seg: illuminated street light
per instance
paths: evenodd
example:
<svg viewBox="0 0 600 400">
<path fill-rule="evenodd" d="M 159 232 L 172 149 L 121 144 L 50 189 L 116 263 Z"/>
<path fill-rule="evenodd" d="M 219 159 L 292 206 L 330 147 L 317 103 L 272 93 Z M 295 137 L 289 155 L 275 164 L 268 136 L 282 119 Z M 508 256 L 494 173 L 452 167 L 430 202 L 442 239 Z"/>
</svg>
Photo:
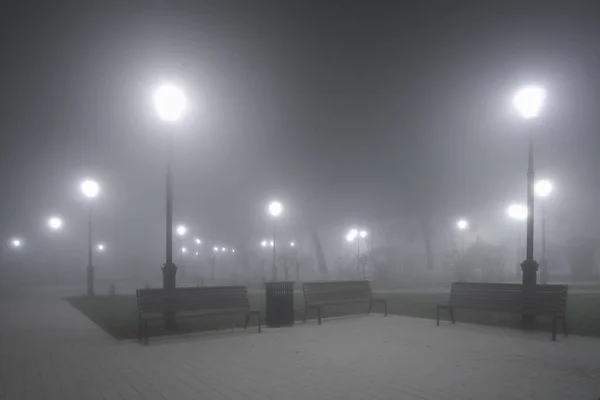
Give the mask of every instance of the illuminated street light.
<svg viewBox="0 0 600 400">
<path fill-rule="evenodd" d="M 269 243 L 265 240 L 264 240 L 262 241 L 261 242 L 261 247 L 266 248 L 268 244 Z"/>
<path fill-rule="evenodd" d="M 172 181 L 173 135 L 169 134 L 167 139 L 166 148 L 166 199 L 166 261 L 162 268 L 163 278 L 163 288 L 174 289 L 176 286 L 176 276 L 177 268 L 173 261 L 173 186 Z M 170 83 L 164 83 L 156 88 L 152 96 L 154 108 L 158 116 L 162 121 L 174 123 L 180 120 L 187 107 L 187 102 L 186 97 L 182 89 Z M 171 316 L 167 316 L 165 323 L 173 328 L 175 319 Z"/>
<path fill-rule="evenodd" d="M 528 134 L 528 162 L 527 185 L 527 204 L 526 211 L 527 227 L 526 258 L 521 265 L 522 273 L 522 281 L 525 286 L 532 287 L 536 285 L 537 277 L 538 264 L 534 259 L 534 216 L 535 212 L 534 195 L 534 180 L 535 182 L 534 163 L 533 136 L 530 128 Z M 515 108 L 524 119 L 529 120 L 536 118 L 539 114 L 545 100 L 546 93 L 543 88 L 536 86 L 527 86 L 519 90 L 515 95 L 513 99 L 513 104 Z M 531 323 L 535 317 L 531 314 L 523 315 L 523 320 L 527 323 Z"/>
<path fill-rule="evenodd" d="M 97 246 L 97 250 L 100 252 L 104 252 L 105 250 L 105 245 L 101 243 L 102 244 L 98 244 Z"/>
<path fill-rule="evenodd" d="M 543 198 L 547 197 L 551 194 L 553 190 L 553 186 L 551 182 L 548 180 L 543 179 L 545 180 L 539 180 L 535 183 L 534 190 L 536 195 Z"/>
<path fill-rule="evenodd" d="M 527 219 L 528 217 L 528 211 L 527 207 L 521 204 L 511 204 L 507 209 L 507 214 L 509 217 L 518 221 L 522 221 Z"/>
<path fill-rule="evenodd" d="M 528 87 L 521 88 L 515 95 L 513 99 L 513 104 L 516 109 L 523 118 L 528 119 L 537 117 L 543 105 L 546 95 L 545 91 L 543 88 L 535 86 L 526 86 Z"/>
<path fill-rule="evenodd" d="M 553 193 L 553 184 L 548 180 L 544 179 L 536 182 L 534 188 L 535 193 L 537 196 L 542 198 L 541 206 L 542 222 L 542 235 L 541 248 L 540 271 L 540 280 L 542 284 L 548 284 L 548 264 L 546 256 L 546 199 Z"/>
<path fill-rule="evenodd" d="M 214 246 L 213 249 L 214 252 L 218 252 L 219 250 L 220 249 L 216 246 Z"/>
<path fill-rule="evenodd" d="M 201 239 L 197 238 L 195 240 L 196 245 L 200 245 L 201 243 Z"/>
<path fill-rule="evenodd" d="M 221 250 L 221 252 L 227 252 L 227 248 L 226 247 L 222 247 Z"/>
<path fill-rule="evenodd" d="M 231 251 L 233 252 L 231 253 L 235 253 L 236 251 L 236 250 L 234 247 Z"/>
<path fill-rule="evenodd" d="M 283 206 L 281 202 L 277 201 L 271 201 L 268 206 L 268 210 L 269 214 L 273 217 L 278 217 L 283 211 Z"/>
<path fill-rule="evenodd" d="M 295 247 L 295 242 L 293 241 L 291 241 L 289 245 L 291 246 L 289 247 Z"/>
<path fill-rule="evenodd" d="M 87 296 L 94 296 L 94 269 L 92 260 L 93 258 L 92 231 L 92 206 L 90 202 L 88 209 L 88 265 L 86 270 L 87 274 Z M 97 197 L 100 191 L 100 186 L 95 180 L 89 179 L 84 179 L 80 185 L 80 190 L 85 197 L 91 200 Z"/>
<path fill-rule="evenodd" d="M 154 106 L 158 115 L 163 121 L 174 122 L 179 120 L 187 107 L 187 101 L 184 92 L 176 86 L 171 84 L 163 84 L 156 89 L 153 95 Z"/>
<path fill-rule="evenodd" d="M 466 230 L 469 226 L 469 225 L 468 221 L 464 219 L 461 219 L 457 221 L 456 225 L 458 229 L 462 231 L 462 230 Z"/>
<path fill-rule="evenodd" d="M 365 230 L 361 230 L 359 233 L 360 237 L 363 239 L 364 239 L 368 236 L 368 232 Z"/>
<path fill-rule="evenodd" d="M 198 250 L 197 252 L 196 250 L 195 255 L 198 256 L 199 254 Z"/>
<path fill-rule="evenodd" d="M 50 229 L 56 231 L 60 230 L 63 226 L 63 221 L 60 217 L 56 216 L 51 216 L 48 220 L 47 222 Z"/>
<path fill-rule="evenodd" d="M 356 229 L 350 229 L 346 235 L 346 240 L 349 242 L 353 242 L 358 236 L 358 230 Z"/>
<path fill-rule="evenodd" d="M 187 251 L 186 247 L 182 247 L 181 250 L 182 253 L 186 253 Z"/>
<path fill-rule="evenodd" d="M 95 181 L 91 179 L 86 179 L 81 182 L 80 186 L 80 190 L 85 197 L 90 198 L 96 198 L 100 191 L 100 187 L 98 183 Z"/>
<path fill-rule="evenodd" d="M 358 272 L 361 268 L 360 242 L 362 238 L 365 242 L 368 235 L 368 231 L 363 229 L 360 230 L 355 228 L 351 228 L 346 234 L 345 238 L 347 242 L 351 243 L 356 241 L 357 247 L 357 270 Z M 366 278 L 366 271 L 363 264 L 363 274 Z"/>
<path fill-rule="evenodd" d="M 19 238 L 12 238 L 10 242 L 10 243 L 13 248 L 18 248 L 22 247 L 23 243 L 23 241 Z"/>
<path fill-rule="evenodd" d="M 183 225 L 178 225 L 176 229 L 177 234 L 180 236 L 185 236 L 187 232 L 187 228 Z"/>
<path fill-rule="evenodd" d="M 274 241 L 270 241 L 269 243 L 270 247 L 274 247 L 275 246 L 275 242 Z"/>
</svg>

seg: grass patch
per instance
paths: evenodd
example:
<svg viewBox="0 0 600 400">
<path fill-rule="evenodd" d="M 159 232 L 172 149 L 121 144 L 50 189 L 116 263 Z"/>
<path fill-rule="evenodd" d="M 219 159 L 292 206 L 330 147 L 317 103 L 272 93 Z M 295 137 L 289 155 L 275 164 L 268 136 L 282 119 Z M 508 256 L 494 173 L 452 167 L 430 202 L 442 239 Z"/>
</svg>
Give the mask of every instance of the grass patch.
<svg viewBox="0 0 600 400">
<path fill-rule="evenodd" d="M 137 316 L 136 299 L 134 295 L 120 295 L 115 296 L 75 297 L 67 299 L 71 304 L 99 326 L 118 340 L 137 338 Z M 569 333 L 579 335 L 600 337 L 600 294 L 584 294 L 570 293 L 568 299 L 567 317 Z M 414 317 L 435 319 L 436 304 L 445 302 L 449 294 L 433 293 L 405 293 L 389 292 L 376 295 L 386 298 L 388 303 L 388 313 Z M 179 319 L 177 333 L 186 333 L 231 328 L 232 326 L 243 327 L 244 315 L 221 315 Z M 520 319 L 517 315 L 488 312 L 476 312 L 458 309 L 455 313 L 457 323 L 464 322 L 519 328 Z M 326 317 L 365 313 L 367 308 L 366 304 L 325 307 L 323 314 Z M 250 293 L 250 300 L 253 308 L 260 310 L 264 322 L 264 293 Z M 304 312 L 302 294 L 298 291 L 295 296 L 295 320 L 302 320 Z M 551 318 L 539 317 L 536 321 L 536 328 L 547 331 L 551 330 Z M 160 321 L 155 321 L 150 327 L 150 335 L 155 336 L 165 334 L 160 328 Z M 378 303 L 374 307 L 373 312 L 382 312 Z M 249 323 L 255 327 L 256 322 L 254 316 Z M 314 319 L 317 315 L 312 311 L 309 318 Z M 441 318 L 448 319 L 447 315 L 443 313 Z"/>
</svg>

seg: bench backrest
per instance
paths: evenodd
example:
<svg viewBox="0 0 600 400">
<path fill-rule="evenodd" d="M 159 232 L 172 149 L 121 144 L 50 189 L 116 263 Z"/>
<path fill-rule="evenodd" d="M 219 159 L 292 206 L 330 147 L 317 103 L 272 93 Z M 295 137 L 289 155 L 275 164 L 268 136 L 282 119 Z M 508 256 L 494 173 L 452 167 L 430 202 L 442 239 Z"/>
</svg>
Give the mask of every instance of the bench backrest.
<svg viewBox="0 0 600 400">
<path fill-rule="evenodd" d="M 141 314 L 148 313 L 160 313 L 166 310 L 170 310 L 178 312 L 193 311 L 211 311 L 241 309 L 249 309 L 250 305 L 246 286 L 216 286 L 214 287 L 191 287 L 171 289 L 140 289 L 136 290 L 138 310 Z"/>
<path fill-rule="evenodd" d="M 303 291 L 305 303 L 349 301 L 371 301 L 372 297 L 372 292 L 369 281 L 364 280 L 360 281 L 333 281 L 303 282 Z"/>
<path fill-rule="evenodd" d="M 539 314 L 565 314 L 568 285 L 536 285 L 530 289 L 524 289 L 524 285 L 520 284 L 488 283 L 476 283 L 454 282 L 452 284 L 449 302 L 453 306 L 465 308 L 497 311 L 516 312 L 530 311 Z"/>
</svg>

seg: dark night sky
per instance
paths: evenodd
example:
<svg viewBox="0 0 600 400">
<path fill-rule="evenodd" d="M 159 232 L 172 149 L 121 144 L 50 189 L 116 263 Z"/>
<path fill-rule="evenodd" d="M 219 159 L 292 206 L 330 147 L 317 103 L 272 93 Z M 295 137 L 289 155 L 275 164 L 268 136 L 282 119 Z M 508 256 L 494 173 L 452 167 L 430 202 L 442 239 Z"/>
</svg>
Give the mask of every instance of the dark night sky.
<svg viewBox="0 0 600 400">
<path fill-rule="evenodd" d="M 97 206 L 98 235 L 121 245 L 120 254 L 162 250 L 164 207 L 164 137 L 169 130 L 157 122 L 148 99 L 153 85 L 165 78 L 183 82 L 193 108 L 176 135 L 176 217 L 211 238 L 236 244 L 266 234 L 262 201 L 275 194 L 289 206 L 290 227 L 307 218 L 322 224 L 413 215 L 427 202 L 442 219 L 476 211 L 495 217 L 511 199 L 524 200 L 526 163 L 525 125 L 511 110 L 511 94 L 523 83 L 537 82 L 547 87 L 548 103 L 535 127 L 537 172 L 553 178 L 557 185 L 556 214 L 569 232 L 598 232 L 600 121 L 600 15 L 593 2 L 495 2 L 305 1 L 121 2 L 51 2 L 2 4 L 0 12 L 1 158 L 0 178 L 3 183 L 0 211 L 2 235 L 36 235 L 48 212 L 61 212 L 77 233 L 85 229 L 84 210 L 76 190 L 77 181 L 88 174 L 99 178 L 105 191 Z"/>
</svg>

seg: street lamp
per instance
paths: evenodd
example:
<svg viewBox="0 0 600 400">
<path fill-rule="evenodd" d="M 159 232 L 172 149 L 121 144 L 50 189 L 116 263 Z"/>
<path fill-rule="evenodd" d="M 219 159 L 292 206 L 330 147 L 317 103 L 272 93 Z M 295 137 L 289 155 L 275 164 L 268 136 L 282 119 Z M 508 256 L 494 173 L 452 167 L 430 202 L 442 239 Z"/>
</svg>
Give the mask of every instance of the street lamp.
<svg viewBox="0 0 600 400">
<path fill-rule="evenodd" d="M 162 268 L 163 276 L 163 288 L 175 289 L 176 285 L 176 276 L 177 268 L 172 259 L 172 247 L 173 241 L 172 232 L 173 198 L 172 175 L 173 140 L 172 135 L 168 135 L 167 144 L 166 179 L 166 261 Z M 179 87 L 167 83 L 158 87 L 153 94 L 153 101 L 155 110 L 160 119 L 165 122 L 174 123 L 180 120 L 187 106 L 187 102 L 185 94 Z M 172 317 L 167 318 L 167 324 L 172 325 L 175 323 Z"/>
<path fill-rule="evenodd" d="M 534 259 L 534 177 L 533 144 L 533 138 L 531 132 L 529 132 L 528 139 L 528 162 L 527 185 L 527 236 L 526 259 L 521 265 L 523 273 L 522 281 L 525 286 L 535 286 L 537 278 L 538 263 Z M 545 90 L 537 86 L 527 86 L 519 90 L 515 95 L 513 99 L 513 104 L 518 113 L 526 120 L 531 120 L 537 117 L 543 105 L 546 95 Z M 533 316 L 524 316 L 524 320 L 533 320 Z"/>
<path fill-rule="evenodd" d="M 351 228 L 346 234 L 345 238 L 347 242 L 351 243 L 356 241 L 357 245 L 357 271 L 359 271 L 361 265 L 360 244 L 360 239 L 366 240 L 368 233 L 367 231 L 363 229 L 359 230 L 355 228 Z M 366 277 L 366 271 L 363 264 L 363 276 Z"/>
<path fill-rule="evenodd" d="M 283 206 L 281 202 L 274 200 L 269 203 L 268 208 L 268 212 L 273 219 L 273 232 L 271 244 L 273 250 L 272 255 L 272 275 L 271 277 L 273 281 L 277 280 L 276 254 L 276 248 L 275 244 L 276 234 L 276 225 L 275 220 L 280 216 L 283 211 Z"/>
<path fill-rule="evenodd" d="M 465 219 L 460 219 L 456 222 L 456 226 L 459 231 L 465 231 L 468 229 L 469 225 L 468 221 Z M 464 254 L 464 234 L 460 234 L 461 240 L 461 253 Z"/>
<path fill-rule="evenodd" d="M 56 231 L 60 230 L 63 226 L 63 221 L 60 217 L 56 216 L 51 216 L 48 220 L 47 222 L 48 226 L 51 230 Z"/>
<path fill-rule="evenodd" d="M 21 248 L 23 244 L 23 243 L 22 239 L 18 238 L 12 238 L 10 242 L 11 246 L 12 247 L 16 249 Z"/>
<path fill-rule="evenodd" d="M 289 247 L 295 247 L 295 242 L 293 241 L 291 241 L 289 245 L 291 246 Z"/>
<path fill-rule="evenodd" d="M 195 240 L 196 245 L 200 245 L 201 243 L 201 239 L 197 238 Z"/>
<path fill-rule="evenodd" d="M 105 250 L 105 245 L 101 243 L 97 245 L 97 250 L 100 252 L 104 252 Z"/>
<path fill-rule="evenodd" d="M 84 196 L 90 200 L 88 208 L 88 256 L 87 277 L 87 296 L 94 296 L 94 269 L 92 261 L 93 254 L 92 239 L 92 205 L 91 200 L 97 197 L 100 191 L 100 187 L 98 183 L 91 179 L 84 179 L 80 185 L 80 190 Z"/>
<path fill-rule="evenodd" d="M 553 184 L 548 180 L 543 179 L 536 182 L 534 188 L 535 193 L 538 197 L 542 198 L 541 206 L 542 222 L 542 237 L 541 250 L 540 279 L 542 284 L 548 284 L 548 270 L 546 254 L 546 203 L 545 199 L 552 194 L 553 190 Z"/>
</svg>

